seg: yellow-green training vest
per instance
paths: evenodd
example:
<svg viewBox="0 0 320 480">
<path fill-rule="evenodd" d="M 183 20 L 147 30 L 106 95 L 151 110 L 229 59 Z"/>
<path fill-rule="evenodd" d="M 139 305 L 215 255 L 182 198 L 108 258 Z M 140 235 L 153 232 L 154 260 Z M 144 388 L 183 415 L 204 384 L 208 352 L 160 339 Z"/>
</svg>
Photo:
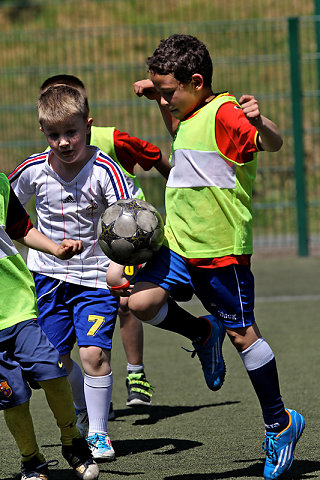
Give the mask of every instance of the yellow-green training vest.
<svg viewBox="0 0 320 480">
<path fill-rule="evenodd" d="M 114 135 L 115 127 L 100 127 L 92 126 L 91 131 L 90 144 L 96 146 L 104 152 L 108 154 L 111 158 L 117 162 L 124 173 L 129 187 L 133 197 L 138 198 L 145 200 L 145 197 L 139 182 L 135 174 L 131 174 L 125 170 L 119 161 L 116 154 L 114 143 Z"/>
<path fill-rule="evenodd" d="M 252 253 L 253 246 L 252 233 L 252 187 L 256 175 L 257 157 L 255 153 L 252 161 L 244 164 L 238 164 L 221 153 L 217 145 L 215 130 L 215 117 L 220 106 L 227 101 L 238 104 L 235 98 L 229 94 L 223 94 L 216 97 L 202 108 L 192 117 L 180 123 L 172 145 L 171 162 L 172 166 L 166 188 L 165 197 L 166 213 L 165 244 L 175 252 L 187 258 L 214 258 L 232 254 L 238 255 Z"/>
<path fill-rule="evenodd" d="M 38 313 L 37 306 L 35 285 L 32 276 L 20 254 L 18 252 L 13 242 L 5 231 L 10 192 L 10 184 L 5 174 L 1 173 L 0 176 L 0 285 L 1 289 L 0 302 L 0 330 L 10 327 L 23 321 L 37 317 Z"/>
</svg>

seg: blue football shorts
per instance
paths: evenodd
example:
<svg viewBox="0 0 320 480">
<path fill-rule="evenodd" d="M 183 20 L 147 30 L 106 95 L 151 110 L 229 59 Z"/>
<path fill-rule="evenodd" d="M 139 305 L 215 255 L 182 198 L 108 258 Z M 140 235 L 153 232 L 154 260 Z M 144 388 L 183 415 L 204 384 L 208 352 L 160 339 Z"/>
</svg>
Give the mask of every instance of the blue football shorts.
<svg viewBox="0 0 320 480">
<path fill-rule="evenodd" d="M 45 334 L 34 319 L 21 322 L 13 326 L 0 331 L 0 410 L 6 409 L 19 405 L 28 401 L 31 395 L 31 386 L 37 387 L 36 382 L 46 380 L 62 377 L 68 375 L 62 363 L 58 352 L 49 341 Z"/>
<path fill-rule="evenodd" d="M 207 311 L 216 317 L 228 328 L 234 329 L 252 325 L 255 321 L 254 314 L 254 277 L 249 267 L 236 265 L 210 269 L 191 266 L 179 255 L 163 245 L 159 250 L 137 275 L 135 282 L 150 282 L 160 286 L 169 292 L 175 298 L 176 293 L 192 287 L 195 293 Z"/>
<path fill-rule="evenodd" d="M 60 355 L 64 355 L 70 352 L 76 342 L 81 346 L 95 346 L 110 350 L 112 346 L 112 340 L 119 304 L 119 298 L 111 296 L 109 290 L 84 286 L 73 284 L 36 273 L 34 277 L 36 287 L 39 313 L 38 322 L 55 348 L 59 351 Z"/>
</svg>

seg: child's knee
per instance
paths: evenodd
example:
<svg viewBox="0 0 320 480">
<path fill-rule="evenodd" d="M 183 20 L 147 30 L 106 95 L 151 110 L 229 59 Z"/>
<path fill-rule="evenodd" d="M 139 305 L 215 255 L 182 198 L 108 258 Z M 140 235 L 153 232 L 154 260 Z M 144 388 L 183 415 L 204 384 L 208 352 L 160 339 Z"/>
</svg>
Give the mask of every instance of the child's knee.
<svg viewBox="0 0 320 480">
<path fill-rule="evenodd" d="M 132 297 L 129 297 L 129 308 L 132 313 L 140 320 L 144 322 L 151 320 L 156 314 L 160 307 L 154 305 L 141 295 L 137 294 L 138 295 L 132 295 Z"/>
<path fill-rule="evenodd" d="M 158 313 L 163 304 L 166 302 L 169 295 L 165 290 L 160 287 L 155 287 L 153 288 L 147 288 L 143 290 L 133 291 L 129 298 L 128 304 L 129 308 L 136 317 L 142 321 L 148 322 L 154 318 Z"/>
<path fill-rule="evenodd" d="M 110 361 L 110 351 L 96 346 L 80 346 L 80 356 L 82 365 L 85 372 L 89 375 L 94 375 L 96 374 L 107 375 L 111 372 Z"/>
</svg>

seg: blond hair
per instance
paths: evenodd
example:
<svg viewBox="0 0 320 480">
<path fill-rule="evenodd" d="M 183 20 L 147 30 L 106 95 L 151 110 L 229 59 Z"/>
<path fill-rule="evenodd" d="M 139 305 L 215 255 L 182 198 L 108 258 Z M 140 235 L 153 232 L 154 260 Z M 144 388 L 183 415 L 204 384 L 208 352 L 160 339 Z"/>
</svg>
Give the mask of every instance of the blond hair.
<svg viewBox="0 0 320 480">
<path fill-rule="evenodd" d="M 58 85 L 47 88 L 39 97 L 38 102 L 38 120 L 41 125 L 47 123 L 53 124 L 63 122 L 73 116 L 80 115 L 86 120 L 88 119 L 89 110 L 86 98 L 78 89 L 65 85 Z"/>
</svg>

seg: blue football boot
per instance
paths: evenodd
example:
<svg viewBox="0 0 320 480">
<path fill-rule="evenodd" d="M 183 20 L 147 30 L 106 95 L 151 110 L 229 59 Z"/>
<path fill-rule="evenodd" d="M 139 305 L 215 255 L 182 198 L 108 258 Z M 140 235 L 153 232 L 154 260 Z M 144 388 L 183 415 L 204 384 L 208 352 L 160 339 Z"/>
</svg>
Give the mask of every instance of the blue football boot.
<svg viewBox="0 0 320 480">
<path fill-rule="evenodd" d="M 294 456 L 295 447 L 305 427 L 305 421 L 302 415 L 293 410 L 285 409 L 289 416 L 289 424 L 284 430 L 279 433 L 274 433 L 266 432 L 264 441 L 262 446 L 267 455 L 264 470 L 264 479 L 267 480 L 277 479 L 283 474 L 288 471 L 292 464 Z"/>
<path fill-rule="evenodd" d="M 197 342 L 193 342 L 194 352 L 193 350 L 192 357 L 193 357 L 197 354 L 200 360 L 207 385 L 211 390 L 216 391 L 222 387 L 224 381 L 226 370 L 225 364 L 222 353 L 222 346 L 226 332 L 223 324 L 211 315 L 206 315 L 201 318 L 205 318 L 210 322 L 211 328 L 211 333 L 205 343 L 200 346 Z"/>
</svg>

